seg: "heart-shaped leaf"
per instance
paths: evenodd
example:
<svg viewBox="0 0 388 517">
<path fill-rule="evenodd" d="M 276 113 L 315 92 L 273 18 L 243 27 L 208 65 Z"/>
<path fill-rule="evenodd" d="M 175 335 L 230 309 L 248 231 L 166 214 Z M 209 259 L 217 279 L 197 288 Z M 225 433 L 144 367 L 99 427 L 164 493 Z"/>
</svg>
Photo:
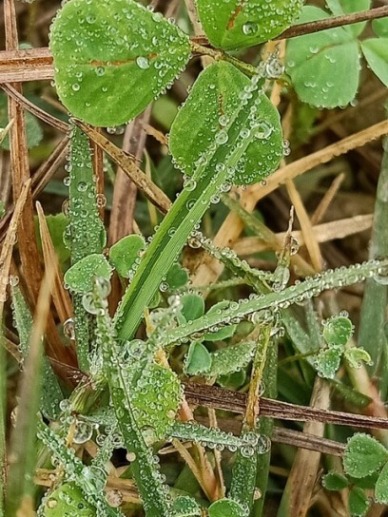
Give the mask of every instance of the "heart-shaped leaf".
<svg viewBox="0 0 388 517">
<path fill-rule="evenodd" d="M 119 240 L 118 242 L 111 246 L 109 253 L 109 259 L 120 276 L 127 279 L 130 275 L 130 272 L 140 251 L 145 248 L 146 244 L 144 239 L 138 235 L 129 235 Z"/>
<path fill-rule="evenodd" d="M 287 57 L 286 68 L 297 94 L 302 101 L 317 107 L 332 108 L 350 103 L 355 97 L 359 82 L 360 63 L 358 43 L 351 31 L 341 28 L 336 28 L 291 39 L 287 45 Z M 316 7 L 310 6 L 304 8 L 299 23 L 325 19 L 329 17 L 326 12 Z"/>
<path fill-rule="evenodd" d="M 233 500 L 224 498 L 226 499 L 221 499 L 215 502 L 209 507 L 208 512 L 209 517 L 241 517 L 246 514 L 242 506 L 237 502 Z"/>
<path fill-rule="evenodd" d="M 342 316 L 336 316 L 326 321 L 323 330 L 323 336 L 327 344 L 333 344 L 337 346 L 344 347 L 349 340 L 353 333 L 353 325 L 350 319 L 346 317 Z"/>
<path fill-rule="evenodd" d="M 149 103 L 169 86 L 186 64 L 190 55 L 190 45 L 188 37 L 177 27 L 163 18 L 160 13 L 154 13 L 133 0 L 111 0 L 105 3 L 98 0 L 69 0 L 59 12 L 52 25 L 50 40 L 50 47 L 54 57 L 55 80 L 59 97 L 72 114 L 96 126 L 113 126 L 123 124 L 144 110 Z"/>
<path fill-rule="evenodd" d="M 170 137 L 170 149 L 176 163 L 187 175 L 192 175 L 196 167 L 196 163 L 206 152 L 214 142 L 221 144 L 228 140 L 227 133 L 224 129 L 229 123 L 241 101 L 242 96 L 246 93 L 244 89 L 249 88 L 250 80 L 234 66 L 225 62 L 219 62 L 209 67 L 200 74 L 193 87 L 187 100 L 180 110 L 171 128 Z M 249 144 L 245 153 L 237 165 L 233 181 L 237 184 L 249 184 L 257 182 L 263 179 L 276 169 L 283 154 L 282 135 L 278 112 L 263 92 L 258 99 L 258 111 L 259 117 L 255 128 L 241 128 L 241 137 L 251 138 L 250 131 L 255 131 L 255 139 Z"/>
<path fill-rule="evenodd" d="M 383 38 L 373 38 L 365 40 L 361 44 L 362 51 L 370 67 L 377 77 L 382 81 L 385 86 L 388 86 L 388 37 Z"/>
<path fill-rule="evenodd" d="M 297 17 L 305 0 L 274 0 L 263 2 L 263 0 L 250 0 L 249 2 L 240 0 L 197 0 L 197 5 L 199 16 L 206 34 L 213 45 L 225 49 L 243 48 L 255 45 L 273 38 L 290 26 Z"/>
</svg>

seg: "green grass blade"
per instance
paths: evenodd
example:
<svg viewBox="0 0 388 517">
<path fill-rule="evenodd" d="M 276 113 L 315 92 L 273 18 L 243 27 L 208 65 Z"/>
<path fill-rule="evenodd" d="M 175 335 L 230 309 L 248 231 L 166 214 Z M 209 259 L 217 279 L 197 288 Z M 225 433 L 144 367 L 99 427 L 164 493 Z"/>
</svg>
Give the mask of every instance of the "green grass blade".
<svg viewBox="0 0 388 517">
<path fill-rule="evenodd" d="M 71 150 L 69 166 L 69 224 L 65 232 L 65 240 L 71 252 L 71 263 L 74 264 L 91 254 L 101 254 L 106 241 L 104 225 L 100 218 L 96 201 L 96 188 L 95 184 L 88 138 L 78 127 L 74 126 L 71 135 Z M 77 294 L 73 296 L 75 332 L 77 344 L 77 355 L 80 368 L 85 371 L 89 369 L 90 321 L 90 317 L 83 307 L 81 296 Z"/>
<path fill-rule="evenodd" d="M 372 375 L 376 375 L 382 378 L 386 376 L 386 363 L 388 356 L 388 342 L 387 337 L 384 331 L 384 324 L 386 320 L 386 308 L 388 300 L 388 288 L 386 284 L 379 282 L 376 279 L 372 278 L 367 280 L 365 288 L 361 312 L 359 331 L 358 345 L 364 348 L 370 355 L 374 365 L 368 368 Z M 375 258 L 388 257 L 388 229 L 387 225 L 388 217 L 388 139 L 384 139 L 384 152 L 377 190 L 376 200 L 374 214 L 374 221 L 370 251 L 371 259 Z M 387 390 L 387 384 L 384 389 Z M 382 394 L 383 399 L 386 397 Z"/>
<path fill-rule="evenodd" d="M 16 327 L 19 337 L 19 343 L 24 360 L 27 358 L 29 345 L 29 341 L 33 325 L 33 319 L 29 308 L 18 285 L 11 285 L 11 293 L 13 308 L 13 314 Z M 56 376 L 47 358 L 43 356 L 42 361 L 42 375 L 45 380 L 44 390 L 42 390 L 40 404 L 40 409 L 45 416 L 53 420 L 57 418 L 60 412 L 59 408 L 59 404 L 63 397 L 62 391 L 59 384 Z"/>
<path fill-rule="evenodd" d="M 245 92 L 245 97 L 234 111 L 227 126 L 222 131 L 222 139 L 215 138 L 214 145 L 206 152 L 205 156 L 166 216 L 145 252 L 143 258 L 119 307 L 115 319 L 115 325 L 120 339 L 130 339 L 134 334 L 141 320 L 145 308 L 158 288 L 164 276 L 178 256 L 189 236 L 201 219 L 214 197 L 226 183 L 230 182 L 238 164 L 250 143 L 256 138 L 255 131 L 244 132 L 243 130 L 251 128 L 251 124 L 259 123 L 260 107 L 256 105 L 261 99 L 261 90 L 258 86 L 257 77 L 252 80 L 249 92 Z"/>
<path fill-rule="evenodd" d="M 286 308 L 295 303 L 299 303 L 317 296 L 326 289 L 334 289 L 361 282 L 367 278 L 375 277 L 387 274 L 388 266 L 388 258 L 380 261 L 375 260 L 351 266 L 346 270 L 339 269 L 335 270 L 330 270 L 309 278 L 297 285 L 293 285 L 281 291 L 262 295 L 257 295 L 239 302 L 231 302 L 227 308 L 221 310 L 217 313 L 207 313 L 206 315 L 182 325 L 175 329 L 170 330 L 168 335 L 163 336 L 163 340 L 160 344 L 165 347 L 171 344 L 186 343 L 191 336 L 208 331 L 213 327 L 223 326 L 227 320 L 237 323 L 251 315 L 265 309 L 277 310 Z"/>
<path fill-rule="evenodd" d="M 96 320 L 97 325 L 96 334 L 99 346 L 102 350 L 103 366 L 108 383 L 112 402 L 128 454 L 131 458 L 131 467 L 144 507 L 147 517 L 171 517 L 172 514 L 168 489 L 164 483 L 152 450 L 145 442 L 143 435 L 136 420 L 132 397 L 132 388 L 134 376 L 139 372 L 129 371 L 124 362 L 120 357 L 121 349 L 114 340 L 115 332 L 112 322 L 107 312 L 107 302 L 102 296 L 102 289 L 96 285 L 92 302 L 97 313 Z M 137 361 L 136 367 L 141 369 L 143 362 Z"/>
<path fill-rule="evenodd" d="M 55 272 L 51 269 L 46 272 L 39 295 L 36 310 L 36 318 L 29 339 L 29 350 L 20 382 L 19 395 L 20 399 L 17 416 L 16 423 L 11 436 L 8 458 L 9 464 L 9 470 L 6 495 L 6 515 L 14 516 L 22 504 L 32 500 L 36 489 L 33 479 L 36 460 L 36 437 L 37 415 L 41 397 L 42 380 L 43 337 L 50 308 L 51 292 Z"/>
</svg>

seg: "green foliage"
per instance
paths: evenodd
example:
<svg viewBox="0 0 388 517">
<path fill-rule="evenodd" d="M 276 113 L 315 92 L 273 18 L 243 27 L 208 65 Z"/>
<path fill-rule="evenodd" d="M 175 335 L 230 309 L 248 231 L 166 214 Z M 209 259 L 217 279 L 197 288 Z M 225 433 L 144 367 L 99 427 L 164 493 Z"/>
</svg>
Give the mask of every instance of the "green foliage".
<svg viewBox="0 0 388 517">
<path fill-rule="evenodd" d="M 74 293 L 87 293 L 92 291 L 95 283 L 95 278 L 104 278 L 109 280 L 112 272 L 112 268 L 104 255 L 96 254 L 91 254 L 77 262 L 70 268 L 66 271 L 64 279 L 65 283 Z"/>
<path fill-rule="evenodd" d="M 207 349 L 202 343 L 198 342 L 191 342 L 187 355 L 185 365 L 185 372 L 189 375 L 197 375 L 202 374 L 209 371 L 211 366 L 212 362 L 211 356 Z"/>
<path fill-rule="evenodd" d="M 28 112 L 26 112 L 25 117 L 26 128 L 27 144 L 29 149 L 38 146 L 41 141 L 43 137 L 43 132 L 39 122 L 35 116 Z M 6 150 L 10 149 L 9 135 L 8 134 L 4 136 L 4 139 L 1 138 L 1 130 L 6 127 L 9 121 L 8 119 L 7 104 L 7 96 L 1 92 L 0 97 L 0 148 Z"/>
<path fill-rule="evenodd" d="M 385 19 L 373 21 L 373 28 L 378 37 L 360 41 L 356 38 L 364 31 L 366 23 L 359 23 L 344 27 L 340 27 L 298 37 L 290 40 L 287 45 L 287 70 L 292 80 L 293 85 L 299 97 L 302 101 L 314 106 L 328 108 L 345 105 L 353 101 L 358 90 L 360 65 L 359 58 L 361 50 L 371 69 L 384 84 L 388 86 L 387 23 Z M 334 15 L 338 16 L 368 9 L 370 5 L 370 0 L 328 0 L 327 5 Z M 305 6 L 298 22 L 305 22 L 325 19 L 330 16 L 325 10 L 312 6 Z"/>
<path fill-rule="evenodd" d="M 278 35 L 291 25 L 298 15 L 304 0 L 275 0 L 265 4 L 260 0 L 252 0 L 248 3 L 237 0 L 226 1 L 222 0 L 196 0 L 199 17 L 210 42 L 215 46 L 226 50 L 231 49 L 250 47 L 271 39 Z"/>
<path fill-rule="evenodd" d="M 349 509 L 352 517 L 361 517 L 365 515 L 370 505 L 370 502 L 367 496 L 362 489 L 357 487 L 353 487 L 349 494 Z"/>
<path fill-rule="evenodd" d="M 322 333 L 323 337 L 328 344 L 343 347 L 347 344 L 353 333 L 353 326 L 351 321 L 348 317 L 342 316 L 336 316 L 325 322 Z"/>
<path fill-rule="evenodd" d="M 135 235 L 130 235 L 119 240 L 118 242 L 111 246 L 109 253 L 109 259 L 112 264 L 120 276 L 124 278 L 129 278 L 131 269 L 133 266 L 141 250 L 145 249 L 145 241 L 141 236 Z"/>
<path fill-rule="evenodd" d="M 341 27 L 291 39 L 287 45 L 287 71 L 292 79 L 292 83 L 300 99 L 304 102 L 318 107 L 330 108 L 338 106 L 343 106 L 351 102 L 355 97 L 358 87 L 360 66 L 358 45 L 354 35 L 345 28 Z M 328 13 L 316 7 L 306 6 L 298 22 L 305 22 L 325 19 L 329 17 Z"/>
<path fill-rule="evenodd" d="M 201 508 L 197 502 L 193 498 L 185 496 L 181 496 L 174 499 L 173 505 L 174 517 L 197 517 L 202 515 Z"/>
<path fill-rule="evenodd" d="M 123 124 L 144 110 L 151 101 L 168 87 L 186 64 L 190 55 L 189 40 L 180 30 L 157 13 L 152 12 L 133 0 L 111 0 L 108 4 L 102 3 L 98 0 L 70 0 L 58 13 L 51 30 L 50 46 L 54 57 L 56 87 L 61 100 L 72 114 L 96 126 L 113 126 Z M 94 102 L 96 98 L 100 99 L 98 104 Z"/>
<path fill-rule="evenodd" d="M 241 517 L 246 515 L 246 513 L 240 504 L 230 499 L 221 499 L 213 503 L 208 509 L 208 513 L 209 517 L 224 517 L 228 514 L 228 517 Z"/>
<path fill-rule="evenodd" d="M 388 504 L 388 462 L 387 462 L 380 473 L 376 483 L 375 490 L 375 498 L 378 503 L 384 504 Z"/>
<path fill-rule="evenodd" d="M 386 37 L 384 38 L 373 38 L 365 40 L 361 45 L 362 51 L 371 69 L 376 75 L 384 84 L 386 86 L 388 86 L 388 38 Z"/>
<path fill-rule="evenodd" d="M 180 383 L 175 373 L 159 365 L 151 363 L 145 367 L 142 371 L 141 377 L 137 381 L 132 394 L 132 402 L 134 410 L 134 416 L 140 429 L 151 437 L 153 442 L 159 440 L 166 436 L 171 428 L 182 397 L 182 391 Z"/>
<path fill-rule="evenodd" d="M 341 490 L 347 487 L 349 483 L 347 477 L 334 471 L 331 471 L 325 475 L 322 479 L 322 483 L 325 488 L 330 491 L 336 491 Z"/>
<path fill-rule="evenodd" d="M 232 65 L 225 62 L 217 62 L 204 70 L 197 79 L 186 101 L 179 111 L 171 128 L 170 137 L 170 150 L 178 167 L 188 176 L 192 176 L 201 157 L 205 155 L 214 144 L 225 144 L 228 140 L 228 127 L 235 115 L 236 110 L 241 102 L 248 93 L 244 93 L 244 89 L 249 87 L 249 79 Z M 263 179 L 276 169 L 283 153 L 280 122 L 278 113 L 263 92 L 257 97 L 257 107 L 258 115 L 254 123 L 245 128 L 241 128 L 241 137 L 249 141 L 246 151 L 239 161 L 230 180 L 236 184 L 248 184 L 257 182 Z M 222 163 L 217 166 L 222 167 Z"/>
<path fill-rule="evenodd" d="M 373 473 L 381 468 L 388 460 L 388 452 L 386 448 L 375 439 L 369 435 L 365 434 L 357 434 L 349 439 L 346 448 L 343 461 L 344 467 L 347 474 L 355 478 L 363 478 Z"/>
<path fill-rule="evenodd" d="M 48 494 L 45 498 L 43 505 L 40 509 L 40 515 L 46 517 L 62 517 L 75 511 L 78 517 L 91 517 L 95 516 L 95 508 L 85 501 L 84 495 L 78 486 L 73 483 L 64 483 Z"/>
</svg>

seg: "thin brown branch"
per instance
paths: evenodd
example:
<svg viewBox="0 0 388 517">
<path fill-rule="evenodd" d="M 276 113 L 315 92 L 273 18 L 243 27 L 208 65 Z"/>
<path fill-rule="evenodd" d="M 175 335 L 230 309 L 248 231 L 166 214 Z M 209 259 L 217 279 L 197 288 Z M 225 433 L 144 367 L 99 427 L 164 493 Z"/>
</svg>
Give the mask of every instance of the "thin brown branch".
<svg viewBox="0 0 388 517">
<path fill-rule="evenodd" d="M 45 47 L 40 48 L 21 50 L 8 50 L 0 52 L 0 83 L 33 81 L 38 80 L 50 80 L 54 78 L 53 59 L 49 49 Z"/>
<path fill-rule="evenodd" d="M 381 7 L 359 12 L 327 18 L 294 26 L 288 29 L 276 38 L 277 40 L 284 39 L 288 39 L 325 30 L 344 26 L 366 21 L 382 18 L 388 16 L 388 6 Z"/>
<path fill-rule="evenodd" d="M 315 421 L 368 429 L 388 429 L 388 419 L 372 417 L 356 414 L 327 410 L 323 410 L 310 407 L 300 406 L 280 401 L 264 398 L 260 398 L 260 415 L 278 419 L 305 422 Z M 213 386 L 196 384 L 185 384 L 185 396 L 190 403 L 207 407 L 229 411 L 240 414 L 244 414 L 246 403 L 246 394 L 232 391 Z"/>
</svg>

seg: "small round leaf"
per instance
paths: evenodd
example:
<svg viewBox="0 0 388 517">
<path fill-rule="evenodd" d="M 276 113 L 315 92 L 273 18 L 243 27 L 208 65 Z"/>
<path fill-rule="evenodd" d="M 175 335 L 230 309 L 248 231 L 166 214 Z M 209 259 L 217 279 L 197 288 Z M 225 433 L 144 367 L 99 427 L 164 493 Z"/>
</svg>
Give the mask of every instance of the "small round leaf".
<svg viewBox="0 0 388 517">
<path fill-rule="evenodd" d="M 93 291 L 96 278 L 102 278 L 109 280 L 112 273 L 112 268 L 104 256 L 99 254 L 91 254 L 73 265 L 65 274 L 64 279 L 66 285 L 73 291 L 77 293 L 89 293 Z"/>
<path fill-rule="evenodd" d="M 347 343 L 351 337 L 353 333 L 353 325 L 350 319 L 346 317 L 342 316 L 337 316 L 327 320 L 323 328 L 323 337 L 328 344 L 333 344 L 337 346 L 344 347 Z"/>
<path fill-rule="evenodd" d="M 124 278 L 128 278 L 132 267 L 140 251 L 145 248 L 145 241 L 140 235 L 129 235 L 119 240 L 119 241 L 110 247 L 109 256 L 110 261 L 120 276 Z"/>
<path fill-rule="evenodd" d="M 349 483 L 347 478 L 343 475 L 333 471 L 331 471 L 325 475 L 322 479 L 322 483 L 325 489 L 331 491 L 338 491 L 343 489 L 347 487 Z"/>
<path fill-rule="evenodd" d="M 374 438 L 366 434 L 358 433 L 349 439 L 345 450 L 343 462 L 346 473 L 355 478 L 362 478 L 371 474 L 380 469 L 382 465 L 388 461 L 388 452 L 386 448 Z"/>
<path fill-rule="evenodd" d="M 230 499 L 221 499 L 213 503 L 208 509 L 208 513 L 209 517 L 241 517 L 246 514 L 246 513 L 242 506 L 237 502 Z"/>
<path fill-rule="evenodd" d="M 361 517 L 365 516 L 370 504 L 369 500 L 364 491 L 358 487 L 354 487 L 349 494 L 349 507 L 350 513 L 352 517 Z"/>
<path fill-rule="evenodd" d="M 189 375 L 197 375 L 206 374 L 209 370 L 211 366 L 211 356 L 206 347 L 202 343 L 194 342 L 190 345 L 186 360 L 185 368 L 185 372 Z"/>
<path fill-rule="evenodd" d="M 383 38 L 374 38 L 365 40 L 361 44 L 362 51 L 370 68 L 386 87 L 388 84 L 388 37 Z"/>
<path fill-rule="evenodd" d="M 96 508 L 93 508 L 85 499 L 80 489 L 73 483 L 63 483 L 47 497 L 39 511 L 43 512 L 38 514 L 47 517 L 62 517 L 65 515 L 75 514 L 79 517 L 94 517 L 96 514 Z"/>
</svg>

